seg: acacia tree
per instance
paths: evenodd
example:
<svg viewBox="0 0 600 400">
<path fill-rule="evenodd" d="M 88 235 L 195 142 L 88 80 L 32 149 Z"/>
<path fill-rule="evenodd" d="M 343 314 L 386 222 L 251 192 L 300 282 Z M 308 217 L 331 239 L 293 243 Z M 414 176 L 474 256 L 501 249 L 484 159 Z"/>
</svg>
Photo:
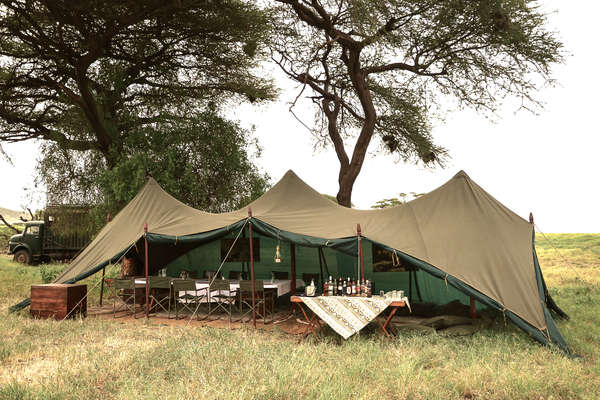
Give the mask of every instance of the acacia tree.
<svg viewBox="0 0 600 400">
<path fill-rule="evenodd" d="M 48 157 L 43 165 L 53 167 L 52 162 L 62 161 L 63 171 L 88 165 L 86 174 L 96 177 L 98 171 L 110 171 L 138 153 L 155 151 L 153 140 L 159 130 L 162 135 L 178 135 L 194 127 L 219 128 L 214 122 L 221 105 L 245 99 L 253 101 L 273 98 L 272 83 L 251 73 L 262 58 L 261 46 L 268 34 L 267 15 L 252 4 L 238 0 L 205 1 L 201 0 L 162 0 L 126 1 L 96 0 L 87 2 L 31 0 L 0 1 L 0 144 L 35 139 L 44 142 L 41 161 Z M 198 148 L 191 144 L 185 156 L 191 159 L 199 157 Z M 172 146 L 185 146 L 183 139 L 172 138 L 163 142 Z M 219 135 L 219 129 L 205 133 Z"/>
<path fill-rule="evenodd" d="M 312 132 L 325 143 L 333 145 L 340 163 L 338 203 L 350 207 L 353 184 L 360 172 L 373 136 L 377 137 L 382 148 L 404 160 L 434 164 L 443 162 L 446 151 L 434 143 L 431 133 L 432 119 L 441 114 L 440 99 L 454 100 L 459 107 L 468 106 L 480 111 L 493 112 L 506 95 L 521 98 L 523 107 L 532 109 L 540 105 L 534 96 L 538 85 L 551 82 L 550 66 L 562 61 L 561 46 L 554 33 L 547 30 L 545 17 L 534 1 L 518 0 L 446 1 L 418 0 L 276 0 L 280 35 L 273 45 L 272 58 L 290 78 L 302 85 L 301 94 L 307 88 L 311 91 L 310 100 L 317 106 L 316 119 Z M 351 154 L 347 152 L 345 142 L 355 137 L 354 147 Z"/>
</svg>

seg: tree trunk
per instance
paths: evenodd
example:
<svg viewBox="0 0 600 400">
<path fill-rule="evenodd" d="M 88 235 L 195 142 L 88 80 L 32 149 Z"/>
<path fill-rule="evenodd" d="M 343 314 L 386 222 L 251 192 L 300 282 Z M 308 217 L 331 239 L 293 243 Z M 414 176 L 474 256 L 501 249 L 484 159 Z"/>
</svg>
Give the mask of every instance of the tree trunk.
<svg viewBox="0 0 600 400">
<path fill-rule="evenodd" d="M 360 50 L 349 49 L 348 56 L 345 61 L 352 81 L 353 87 L 361 103 L 364 114 L 363 126 L 355 145 L 350 162 L 346 166 L 342 161 L 338 179 L 339 183 L 339 190 L 337 196 L 338 204 L 351 208 L 351 196 L 354 183 L 362 168 L 368 147 L 374 133 L 377 116 L 372 97 L 366 79 L 366 75 L 361 71 L 360 64 Z M 338 146 L 334 146 L 339 158 L 341 162 L 342 160 L 338 151 Z M 331 126 L 332 122 L 329 118 L 329 129 L 330 135 L 332 131 Z M 337 124 L 337 118 L 333 123 Z"/>
</svg>

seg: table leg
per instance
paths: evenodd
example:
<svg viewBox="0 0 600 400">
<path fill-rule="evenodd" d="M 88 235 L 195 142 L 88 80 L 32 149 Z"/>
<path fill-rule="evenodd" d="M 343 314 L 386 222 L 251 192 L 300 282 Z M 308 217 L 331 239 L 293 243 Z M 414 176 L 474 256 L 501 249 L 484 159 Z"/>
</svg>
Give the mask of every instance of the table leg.
<svg viewBox="0 0 600 400">
<path fill-rule="evenodd" d="M 386 337 L 390 337 L 390 331 L 388 331 L 389 326 L 391 321 L 397 310 L 397 307 L 392 307 L 392 309 L 390 313 L 384 323 L 382 324 L 379 318 L 377 318 L 377 321 Z"/>
<path fill-rule="evenodd" d="M 318 335 L 318 331 L 321 327 L 318 321 L 317 315 L 313 313 L 312 317 L 309 318 L 302 304 L 298 303 L 298 307 L 299 307 L 308 325 L 302 335 L 298 341 L 299 343 L 312 332 L 312 333 L 316 338 Z M 318 325 L 318 329 L 314 328 Z"/>
</svg>

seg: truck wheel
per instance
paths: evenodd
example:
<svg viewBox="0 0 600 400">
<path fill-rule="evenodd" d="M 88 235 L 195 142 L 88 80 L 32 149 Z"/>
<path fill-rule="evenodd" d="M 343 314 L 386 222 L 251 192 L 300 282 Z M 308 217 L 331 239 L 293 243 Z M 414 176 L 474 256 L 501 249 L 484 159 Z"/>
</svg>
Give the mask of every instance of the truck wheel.
<svg viewBox="0 0 600 400">
<path fill-rule="evenodd" d="M 23 249 L 17 251 L 14 255 L 13 260 L 16 262 L 24 264 L 30 264 L 31 262 L 31 257 L 28 251 Z"/>
</svg>

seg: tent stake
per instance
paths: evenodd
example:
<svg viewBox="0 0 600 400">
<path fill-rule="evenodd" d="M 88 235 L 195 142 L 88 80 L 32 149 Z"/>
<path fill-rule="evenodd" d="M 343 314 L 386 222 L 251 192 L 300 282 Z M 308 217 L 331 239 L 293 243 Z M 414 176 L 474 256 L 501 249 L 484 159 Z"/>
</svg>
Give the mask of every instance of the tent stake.
<svg viewBox="0 0 600 400">
<path fill-rule="evenodd" d="M 148 252 L 148 242 L 147 238 L 148 226 L 146 222 L 144 225 L 144 231 L 145 253 L 145 266 L 144 270 L 145 276 L 145 310 L 146 318 L 149 319 L 149 270 L 148 265 L 149 267 Z M 135 287 L 134 289 L 134 297 L 135 295 Z"/>
<path fill-rule="evenodd" d="M 249 222 L 249 234 L 250 260 L 251 274 L 252 296 L 252 315 L 253 325 L 256 329 L 256 324 L 255 301 L 255 276 L 254 271 L 253 248 L 253 235 L 252 224 L 253 223 Z M 252 214 L 251 207 L 248 207 L 248 216 L 250 220 L 252 218 Z M 264 305 L 266 309 L 266 304 L 264 304 Z"/>
<path fill-rule="evenodd" d="M 361 280 L 365 280 L 364 267 L 364 260 L 362 243 L 361 236 L 361 229 L 360 224 L 357 224 L 357 232 L 359 248 L 360 266 Z"/>
</svg>

